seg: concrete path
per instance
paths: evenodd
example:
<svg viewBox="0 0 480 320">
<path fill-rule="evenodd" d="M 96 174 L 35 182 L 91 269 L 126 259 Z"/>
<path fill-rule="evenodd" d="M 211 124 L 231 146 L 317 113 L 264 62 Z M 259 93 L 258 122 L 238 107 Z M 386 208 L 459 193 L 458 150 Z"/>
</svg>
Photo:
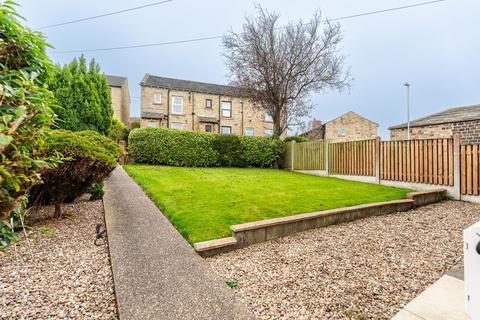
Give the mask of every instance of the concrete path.
<svg viewBox="0 0 480 320">
<path fill-rule="evenodd" d="M 163 319 L 253 319 L 244 303 L 236 298 L 230 288 L 216 276 L 208 264 L 195 253 L 193 249 L 176 230 L 141 189 L 126 173 L 122 167 L 117 167 L 106 182 L 104 201 L 106 225 L 117 301 L 120 320 Z"/>
<path fill-rule="evenodd" d="M 409 303 L 398 313 L 391 320 L 468 320 L 470 319 L 465 312 L 463 271 L 463 266 L 460 265 L 453 268 L 445 275 Z"/>
</svg>

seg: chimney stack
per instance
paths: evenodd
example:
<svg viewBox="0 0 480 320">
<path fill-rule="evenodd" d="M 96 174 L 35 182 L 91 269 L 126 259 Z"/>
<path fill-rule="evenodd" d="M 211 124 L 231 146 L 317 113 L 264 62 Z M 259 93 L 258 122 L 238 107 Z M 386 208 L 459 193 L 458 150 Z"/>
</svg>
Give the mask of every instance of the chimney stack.
<svg viewBox="0 0 480 320">
<path fill-rule="evenodd" d="M 321 121 L 314 118 L 312 122 L 312 129 L 319 128 L 321 125 L 322 124 Z"/>
</svg>

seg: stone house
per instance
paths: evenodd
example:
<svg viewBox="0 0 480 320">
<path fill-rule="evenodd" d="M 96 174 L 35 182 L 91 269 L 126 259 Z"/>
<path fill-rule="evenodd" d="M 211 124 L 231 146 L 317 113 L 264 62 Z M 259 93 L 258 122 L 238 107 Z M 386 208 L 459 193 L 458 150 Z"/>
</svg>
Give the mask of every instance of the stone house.
<svg viewBox="0 0 480 320">
<path fill-rule="evenodd" d="M 140 84 L 141 88 L 141 127 L 159 127 L 227 134 L 254 136 L 271 136 L 273 132 L 273 122 L 271 118 L 262 112 L 253 108 L 253 104 L 248 98 L 241 95 L 235 87 L 155 76 L 146 74 Z"/>
<path fill-rule="evenodd" d="M 377 138 L 378 124 L 352 111 L 350 111 L 342 115 L 323 124 L 318 120 L 314 119 L 312 122 L 312 129 L 300 135 L 310 138 L 308 140 L 316 140 L 325 139 L 332 143 L 339 142 L 354 141 L 372 139 Z"/>
<path fill-rule="evenodd" d="M 454 133 L 460 133 L 462 144 L 480 144 L 480 105 L 470 105 L 472 106 L 455 107 L 427 116 L 414 120 L 410 122 L 410 139 L 446 138 L 451 138 Z M 403 123 L 389 128 L 391 140 L 407 140 L 407 123 Z"/>
<path fill-rule="evenodd" d="M 114 113 L 114 118 L 120 121 L 126 125 L 128 125 L 130 116 L 130 98 L 128 85 L 128 81 L 126 77 L 115 76 L 111 75 L 106 75 L 109 87 L 110 87 L 111 91 L 112 106 Z"/>
</svg>

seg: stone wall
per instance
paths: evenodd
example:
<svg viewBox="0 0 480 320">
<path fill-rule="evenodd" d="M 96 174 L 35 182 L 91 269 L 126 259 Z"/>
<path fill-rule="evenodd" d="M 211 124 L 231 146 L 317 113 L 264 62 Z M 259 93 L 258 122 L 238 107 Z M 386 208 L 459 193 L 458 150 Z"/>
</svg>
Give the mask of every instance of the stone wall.
<svg viewBox="0 0 480 320">
<path fill-rule="evenodd" d="M 141 123 L 141 128 L 152 124 L 165 128 L 172 127 L 172 123 L 181 123 L 184 130 L 205 131 L 207 125 L 211 125 L 214 133 L 221 133 L 221 127 L 230 127 L 232 134 L 240 135 L 244 135 L 247 128 L 253 128 L 255 136 L 265 136 L 265 130 L 273 129 L 273 123 L 265 121 L 263 112 L 254 109 L 253 105 L 249 100 L 244 98 L 211 94 L 186 91 L 170 90 L 161 88 L 141 87 L 141 111 L 153 110 L 157 110 L 168 116 L 167 119 L 158 120 L 142 118 Z M 171 103 L 173 95 L 183 97 L 183 114 L 173 114 Z M 221 110 L 221 103 L 226 101 L 231 102 L 231 117 L 223 116 Z M 216 123 L 201 122 L 200 117 L 206 117 L 215 118 Z M 161 104 L 154 103 L 154 96 L 155 92 L 161 94 Z M 212 100 L 212 107 L 207 107 L 206 100 Z"/>
<path fill-rule="evenodd" d="M 122 87 L 116 87 L 112 86 L 110 87 L 113 112 L 114 118 L 122 122 L 126 125 L 128 124 L 130 115 L 130 100 L 128 86 L 126 81 Z"/>
<path fill-rule="evenodd" d="M 410 139 L 432 139 L 451 138 L 456 133 L 460 134 L 462 144 L 480 144 L 480 120 L 474 120 L 476 121 L 471 121 L 424 126 L 422 127 L 410 127 Z M 407 128 L 403 128 L 399 129 L 390 129 L 390 140 L 407 140 Z"/>
<path fill-rule="evenodd" d="M 377 136 L 378 125 L 375 123 L 364 118 L 353 112 L 349 112 L 329 122 L 325 123 L 325 139 L 332 143 L 337 142 L 353 141 L 360 140 L 375 139 Z"/>
</svg>

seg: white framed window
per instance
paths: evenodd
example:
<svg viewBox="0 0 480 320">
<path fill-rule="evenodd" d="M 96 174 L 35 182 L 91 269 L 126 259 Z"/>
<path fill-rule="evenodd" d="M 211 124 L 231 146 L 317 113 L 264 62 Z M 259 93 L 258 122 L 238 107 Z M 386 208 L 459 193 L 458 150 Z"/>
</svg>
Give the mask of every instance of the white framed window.
<svg viewBox="0 0 480 320">
<path fill-rule="evenodd" d="M 344 137 L 345 135 L 345 129 L 343 128 L 339 128 L 337 134 L 339 137 Z"/>
<path fill-rule="evenodd" d="M 156 121 L 148 121 L 147 126 L 148 127 L 156 127 L 158 126 Z"/>
<path fill-rule="evenodd" d="M 245 131 L 245 135 L 248 136 L 254 136 L 254 128 L 246 128 Z"/>
<path fill-rule="evenodd" d="M 229 126 L 222 126 L 221 129 L 221 134 L 231 134 L 232 132 L 232 128 Z"/>
<path fill-rule="evenodd" d="M 271 129 L 265 129 L 264 131 L 264 135 L 267 137 L 269 137 L 273 136 L 273 130 Z"/>
<path fill-rule="evenodd" d="M 205 103 L 205 107 L 208 108 L 212 108 L 213 104 L 212 99 L 206 99 Z"/>
<path fill-rule="evenodd" d="M 222 101 L 221 104 L 222 115 L 223 117 L 227 117 L 231 118 L 232 116 L 232 103 L 229 101 Z"/>
<path fill-rule="evenodd" d="M 154 104 L 161 104 L 162 98 L 161 94 L 159 93 L 154 93 L 154 97 L 153 98 Z"/>
<path fill-rule="evenodd" d="M 267 114 L 265 114 L 264 117 L 264 121 L 269 122 L 273 122 L 273 120 L 272 116 L 271 116 Z"/>
<path fill-rule="evenodd" d="M 170 124 L 170 128 L 174 129 L 183 130 L 184 128 L 184 127 L 183 123 L 173 122 L 171 123 Z"/>
<path fill-rule="evenodd" d="M 213 129 L 212 125 L 208 124 L 206 125 L 205 126 L 205 132 L 212 132 L 213 130 Z"/>
<path fill-rule="evenodd" d="M 175 114 L 183 114 L 183 97 L 179 96 L 172 96 L 172 108 L 171 112 Z"/>
</svg>

